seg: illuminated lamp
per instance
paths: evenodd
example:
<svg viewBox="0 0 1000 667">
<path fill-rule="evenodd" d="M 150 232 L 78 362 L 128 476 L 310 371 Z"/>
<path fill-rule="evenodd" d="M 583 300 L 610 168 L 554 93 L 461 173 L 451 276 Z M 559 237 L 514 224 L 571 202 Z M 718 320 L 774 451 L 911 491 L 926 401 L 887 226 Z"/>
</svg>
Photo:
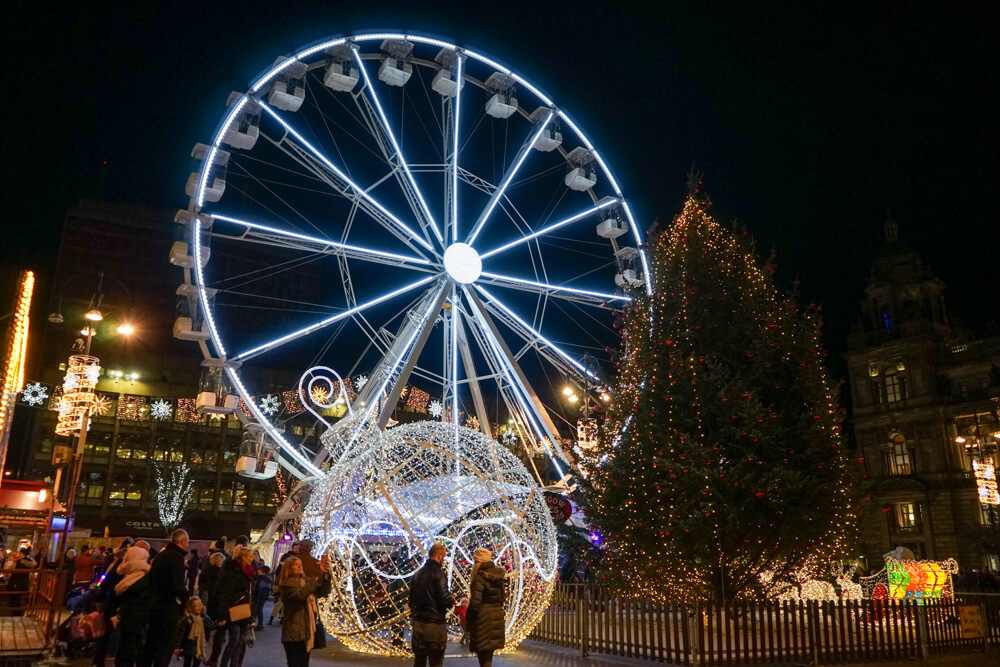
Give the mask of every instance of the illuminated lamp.
<svg viewBox="0 0 1000 667">
<path fill-rule="evenodd" d="M 99 322 L 103 319 L 103 315 L 100 310 L 95 308 L 87 311 L 84 315 L 85 319 L 95 322 Z"/>
<path fill-rule="evenodd" d="M 569 396 L 573 394 L 573 390 L 570 386 L 566 386 L 562 391 L 562 392 L 565 396 Z"/>
<path fill-rule="evenodd" d="M 117 329 L 117 333 L 124 335 L 130 335 L 134 333 L 134 329 L 132 325 L 127 322 L 123 322 Z"/>
<path fill-rule="evenodd" d="M 61 324 L 65 321 L 63 315 L 59 312 L 53 312 L 47 318 L 49 322 L 56 324 Z"/>
</svg>

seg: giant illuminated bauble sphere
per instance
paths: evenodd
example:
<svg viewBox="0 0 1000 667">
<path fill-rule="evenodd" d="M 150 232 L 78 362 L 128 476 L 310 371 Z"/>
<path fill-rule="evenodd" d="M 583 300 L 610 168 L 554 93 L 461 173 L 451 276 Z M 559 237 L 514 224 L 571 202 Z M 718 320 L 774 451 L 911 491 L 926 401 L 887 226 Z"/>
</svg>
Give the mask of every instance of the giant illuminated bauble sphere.
<svg viewBox="0 0 1000 667">
<path fill-rule="evenodd" d="M 506 650 L 512 650 L 536 625 L 547 606 L 555 582 L 557 554 L 556 531 L 541 490 L 520 460 L 504 447 L 476 430 L 439 422 L 426 421 L 402 425 L 374 435 L 360 436 L 338 455 L 325 478 L 314 486 L 303 519 L 303 530 L 331 560 L 335 591 L 320 603 L 320 613 L 327 631 L 354 651 L 401 656 L 409 655 L 408 585 L 413 573 L 423 565 L 428 548 L 437 541 L 449 549 L 444 565 L 453 592 L 468 591 L 474 551 L 481 546 L 492 550 L 495 562 L 508 570 L 506 605 Z M 454 636 L 460 631 L 455 624 L 451 629 Z"/>
</svg>

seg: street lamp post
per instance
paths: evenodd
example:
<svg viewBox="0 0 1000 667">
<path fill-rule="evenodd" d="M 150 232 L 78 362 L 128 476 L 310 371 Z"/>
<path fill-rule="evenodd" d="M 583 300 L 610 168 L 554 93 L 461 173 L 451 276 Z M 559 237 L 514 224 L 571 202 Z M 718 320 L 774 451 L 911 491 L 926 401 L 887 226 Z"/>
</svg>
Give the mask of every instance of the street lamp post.
<svg viewBox="0 0 1000 667">
<path fill-rule="evenodd" d="M 103 289 L 105 273 L 101 272 L 94 274 L 80 274 L 67 280 L 60 290 L 57 310 L 48 316 L 48 321 L 59 324 L 65 321 L 61 309 L 64 291 L 70 283 L 83 276 L 98 275 L 97 287 L 88 304 L 88 310 L 84 313 L 85 327 L 80 333 L 86 337 L 82 351 L 78 348 L 73 351 L 83 353 L 70 356 L 64 383 L 64 394 L 60 402 L 59 419 L 56 429 L 57 434 L 69 436 L 71 448 L 75 437 L 72 458 L 72 465 L 67 494 L 65 522 L 57 567 L 62 570 L 74 508 L 76 491 L 82 470 L 83 456 L 85 450 L 91 412 L 95 396 L 94 392 L 100 373 L 100 360 L 90 355 L 93 337 L 96 333 L 94 326 L 106 317 L 102 309 L 104 297 Z M 126 285 L 113 276 L 107 275 L 124 289 L 128 299 L 128 317 L 120 322 L 117 332 L 124 335 L 129 335 L 135 331 L 131 323 L 132 307 L 131 295 Z"/>
</svg>

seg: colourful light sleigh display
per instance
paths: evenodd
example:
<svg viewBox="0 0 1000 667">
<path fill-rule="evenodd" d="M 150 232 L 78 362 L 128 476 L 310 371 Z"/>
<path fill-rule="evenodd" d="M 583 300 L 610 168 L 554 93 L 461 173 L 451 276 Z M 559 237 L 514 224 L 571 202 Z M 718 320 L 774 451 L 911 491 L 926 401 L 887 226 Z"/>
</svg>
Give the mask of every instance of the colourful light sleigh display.
<svg viewBox="0 0 1000 667">
<path fill-rule="evenodd" d="M 885 557 L 886 566 L 883 570 L 869 577 L 860 577 L 860 583 L 864 597 L 873 600 L 885 600 L 922 602 L 949 598 L 953 597 L 952 577 L 958 570 L 957 562 L 950 558 L 944 561 L 932 561 L 900 560 L 890 557 Z"/>
</svg>

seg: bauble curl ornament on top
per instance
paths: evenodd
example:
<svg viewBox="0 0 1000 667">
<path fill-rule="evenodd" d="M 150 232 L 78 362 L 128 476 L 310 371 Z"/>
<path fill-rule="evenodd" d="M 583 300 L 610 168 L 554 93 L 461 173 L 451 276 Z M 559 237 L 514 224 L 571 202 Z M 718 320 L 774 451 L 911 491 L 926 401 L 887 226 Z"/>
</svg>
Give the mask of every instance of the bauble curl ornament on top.
<svg viewBox="0 0 1000 667">
<path fill-rule="evenodd" d="M 438 541 L 449 549 L 444 565 L 452 591 L 468 590 L 474 551 L 483 546 L 494 553 L 494 561 L 509 571 L 506 587 L 506 651 L 513 650 L 538 622 L 547 607 L 556 580 L 557 556 L 556 532 L 542 492 L 521 462 L 504 447 L 477 431 L 447 423 L 424 421 L 359 435 L 338 457 L 326 477 L 315 485 L 303 517 L 303 530 L 330 559 L 334 582 L 332 594 L 320 602 L 320 614 L 327 631 L 353 650 L 384 655 L 411 656 L 406 634 L 410 626 L 407 604 L 411 576 L 423 565 L 429 546 Z M 461 629 L 452 624 L 456 640 Z"/>
</svg>

